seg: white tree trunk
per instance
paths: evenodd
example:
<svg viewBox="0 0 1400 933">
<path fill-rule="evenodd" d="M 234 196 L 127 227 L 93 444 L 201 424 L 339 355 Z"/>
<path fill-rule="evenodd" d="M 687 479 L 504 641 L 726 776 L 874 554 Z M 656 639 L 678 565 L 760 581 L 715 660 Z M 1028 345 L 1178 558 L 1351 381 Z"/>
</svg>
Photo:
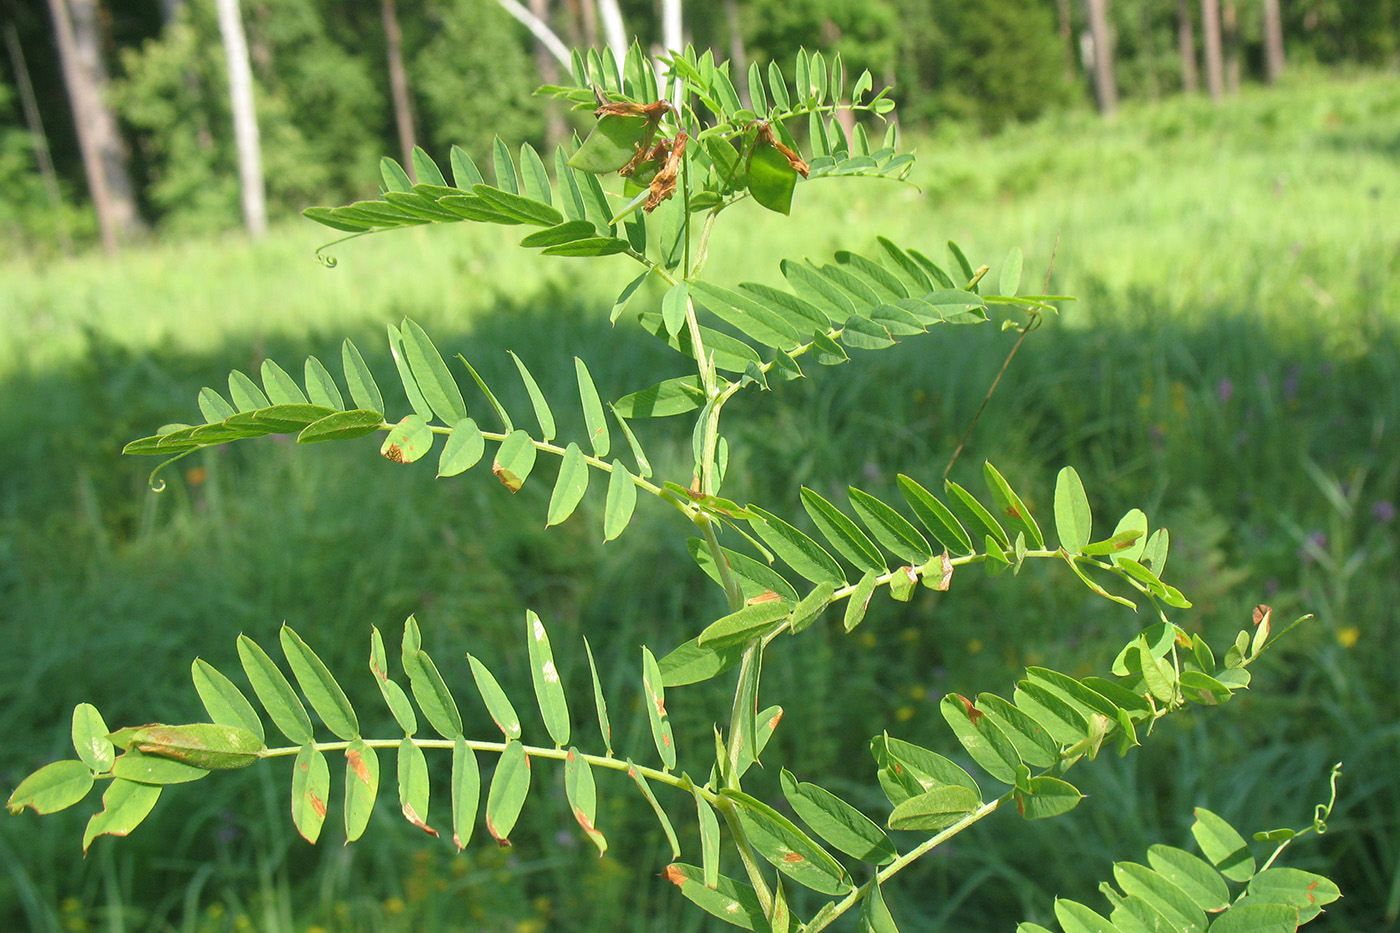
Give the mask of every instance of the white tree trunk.
<svg viewBox="0 0 1400 933">
<path fill-rule="evenodd" d="M 622 16 L 617 0 L 598 0 L 598 8 L 602 22 L 605 40 L 618 63 L 619 68 L 623 67 L 629 45 L 630 45 Z"/>
<path fill-rule="evenodd" d="M 515 0 L 497 0 L 498 4 L 526 27 L 543 47 L 568 70 L 572 69 L 568 46 L 548 24 L 539 15 Z M 619 68 L 623 61 L 619 57 Z M 617 54 L 615 46 L 613 53 Z"/>
<path fill-rule="evenodd" d="M 386 40 L 386 53 L 392 101 L 403 167 L 416 183 L 416 173 L 413 163 L 413 151 L 416 145 L 416 130 L 407 76 L 402 53 L 402 37 L 394 0 L 381 0 L 381 14 Z"/>
<path fill-rule="evenodd" d="M 675 54 L 682 51 L 684 46 L 683 19 L 681 0 L 661 0 L 662 42 L 663 51 Z M 678 78 L 674 83 L 668 96 L 675 102 L 679 101 L 681 84 Z M 734 75 L 735 83 L 740 85 L 739 76 Z"/>
<path fill-rule="evenodd" d="M 267 223 L 265 187 L 261 160 L 259 135 L 253 93 L 253 83 L 246 38 L 241 18 L 238 0 L 216 0 L 219 24 L 227 62 L 230 99 L 239 169 L 242 209 L 246 228 L 252 236 L 260 236 L 266 231 Z"/>
</svg>

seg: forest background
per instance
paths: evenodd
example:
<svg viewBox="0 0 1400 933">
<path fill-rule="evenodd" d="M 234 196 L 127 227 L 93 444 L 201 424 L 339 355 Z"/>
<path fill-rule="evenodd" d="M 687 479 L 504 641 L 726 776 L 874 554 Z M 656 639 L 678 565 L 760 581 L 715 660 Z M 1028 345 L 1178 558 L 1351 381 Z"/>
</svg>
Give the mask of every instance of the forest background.
<svg viewBox="0 0 1400 933">
<path fill-rule="evenodd" d="M 979 424 L 959 472 L 991 459 L 1044 510 L 1056 470 L 1073 463 L 1110 512 L 1140 506 L 1207 543 L 1172 560 L 1206 632 L 1237 628 L 1256 602 L 1319 617 L 1259 672 L 1257 696 L 1174 728 L 1139 754 L 1097 764 L 1085 809 L 1064 825 L 983 830 L 921 873 L 893 909 L 905 930 L 995 930 L 1047 915 L 1054 894 L 1092 899 L 1092 880 L 1157 839 L 1185 846 L 1191 806 L 1203 804 L 1252 829 L 1298 822 L 1318 798 L 1330 762 L 1346 760 L 1338 817 L 1299 867 L 1328 871 L 1348 896 L 1331 909 L 1328 930 L 1395 930 L 1400 908 L 1400 684 L 1393 659 L 1400 629 L 1396 502 L 1400 500 L 1400 224 L 1400 0 L 730 0 L 684 4 L 679 37 L 729 58 L 790 62 L 799 45 L 826 50 L 896 86 L 903 133 L 920 155 L 912 182 L 797 191 L 804 229 L 790 242 L 763 218 L 724 257 L 739 278 L 770 280 L 779 257 L 866 248 L 877 233 L 914 245 L 957 239 L 978 262 L 1020 245 L 1050 288 L 1082 299 L 1030 339 Z M 375 194 L 379 157 L 419 145 L 441 158 L 452 143 L 481 155 L 496 135 L 541 146 L 587 128 L 530 93 L 559 63 L 523 23 L 533 17 L 567 45 L 608 45 L 612 15 L 648 48 L 665 43 L 681 4 L 595 0 L 242 0 L 239 14 L 261 169 L 250 173 L 224 0 L 0 0 L 0 512 L 0 777 L 9 783 L 62 752 L 66 711 L 87 700 L 116 720 L 199 718 L 187 672 L 196 653 L 226 667 L 238 631 L 265 638 L 285 619 L 314 639 L 335 671 L 360 670 L 364 632 L 416 612 L 438 654 L 485 653 L 518 688 L 529 678 L 510 654 L 525 604 L 567 632 L 612 629 L 624 645 L 683 641 L 702 595 L 683 549 L 652 548 L 646 529 L 604 549 L 578 522 L 546 535 L 519 516 L 540 511 L 489 489 L 393 473 L 373 458 L 261 444 L 193 459 L 161 498 L 145 490 L 146 463 L 120 460 L 121 443 L 191 414 L 196 389 L 267 357 L 328 356 L 341 335 L 372 346 L 385 323 L 409 313 L 440 340 L 506 367 L 505 348 L 558 345 L 545 389 L 572 381 L 571 355 L 611 360 L 595 377 L 606 393 L 660 358 L 605 323 L 620 282 L 518 257 L 496 234 L 452 227 L 387 234 L 342 247 L 333 273 L 309 258 L 328 236 L 296 213 Z M 382 814 L 365 845 L 305 847 L 288 825 L 280 784 L 249 779 L 166 804 L 132 839 L 102 841 L 80 862 L 77 823 L 0 820 L 0 928 L 42 930 L 397 930 L 694 929 L 703 926 L 658 879 L 637 883 L 633 866 L 664 861 L 640 816 L 615 793 L 600 816 L 627 842 L 598 860 L 543 807 L 512 852 L 433 845 Z M 967 574 L 944 602 L 875 607 L 858 651 L 835 637 L 769 678 L 814 700 L 785 740 L 835 774 L 859 756 L 842 739 L 892 719 L 932 743 L 939 696 L 1004 686 L 1023 665 L 1104 654 L 1130 632 L 1049 573 L 1022 587 L 991 587 Z M 911 459 L 941 471 L 1006 354 L 1007 336 L 961 334 L 771 396 L 774 414 L 753 424 L 743 497 L 769 501 L 799 481 L 820 489 L 856 461 L 873 489 Z M 654 586 L 616 605 L 618 582 L 642 558 L 657 563 Z M 1234 746 L 1228 785 L 1204 770 L 1204 736 Z M 383 507 L 346 508 L 369 488 Z M 673 713 L 704 728 L 713 710 Z"/>
</svg>

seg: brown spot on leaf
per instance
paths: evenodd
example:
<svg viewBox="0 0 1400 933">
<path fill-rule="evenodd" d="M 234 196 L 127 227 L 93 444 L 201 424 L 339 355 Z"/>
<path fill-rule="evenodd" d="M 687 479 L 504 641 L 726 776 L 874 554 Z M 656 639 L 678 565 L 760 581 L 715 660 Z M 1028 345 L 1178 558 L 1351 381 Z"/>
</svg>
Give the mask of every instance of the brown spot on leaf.
<svg viewBox="0 0 1400 933">
<path fill-rule="evenodd" d="M 417 813 L 410 803 L 405 803 L 402 807 L 402 812 L 406 819 L 413 825 L 421 829 L 427 833 L 435 837 L 439 835 L 438 831 L 428 826 L 424 820 Z M 490 824 L 488 819 L 488 828 L 490 828 Z"/>
<path fill-rule="evenodd" d="M 984 714 L 981 710 L 977 709 L 973 701 L 959 694 L 953 694 L 964 706 L 967 714 L 971 720 L 972 724 L 976 727 L 980 719 Z"/>
<path fill-rule="evenodd" d="M 312 792 L 307 792 L 305 796 L 312 808 L 319 817 L 324 818 L 327 813 L 327 803 Z"/>
<path fill-rule="evenodd" d="M 787 158 L 790 166 L 805 178 L 809 176 L 809 166 L 799 155 L 776 138 L 770 125 L 766 123 L 761 123 L 758 128 L 757 143 L 769 145 Z"/>
<path fill-rule="evenodd" d="M 952 575 L 953 575 L 954 567 L 946 551 L 941 556 L 941 575 L 935 588 L 939 591 L 947 591 L 949 588 Z"/>
<path fill-rule="evenodd" d="M 752 605 L 773 602 L 781 600 L 781 596 L 772 590 L 765 590 L 764 592 L 747 600 L 745 605 Z"/>
<path fill-rule="evenodd" d="M 1018 791 L 1015 796 L 1018 814 L 1023 817 L 1025 816 L 1025 803 L 1024 796 Z"/>
<path fill-rule="evenodd" d="M 667 157 L 665 164 L 656 174 L 649 186 L 650 192 L 644 206 L 644 210 L 649 213 L 675 193 L 678 176 L 688 138 L 686 132 L 680 131 L 675 138 L 673 146 Z"/>
<path fill-rule="evenodd" d="M 1014 505 L 1008 505 L 1005 510 L 1005 514 L 1010 518 L 1016 520 L 1020 520 L 1022 516 L 1018 508 Z"/>
<path fill-rule="evenodd" d="M 770 730 L 776 730 L 783 716 L 784 711 L 780 708 L 774 716 L 770 719 L 768 723 Z"/>
<path fill-rule="evenodd" d="M 515 493 L 522 487 L 523 481 L 518 475 L 502 466 L 498 461 L 493 462 L 492 472 L 498 479 L 511 493 Z"/>
<path fill-rule="evenodd" d="M 783 861 L 790 864 L 804 862 L 806 861 L 805 857 L 798 853 L 794 852 L 789 852 L 783 856 Z"/>
<path fill-rule="evenodd" d="M 576 820 L 585 832 L 592 833 L 597 831 L 591 819 L 579 808 L 575 807 L 573 811 Z"/>
<path fill-rule="evenodd" d="M 1259 604 L 1254 608 L 1252 613 L 1253 623 L 1256 626 L 1266 623 L 1270 618 L 1272 610 L 1270 606 L 1263 604 Z"/>
<path fill-rule="evenodd" d="M 358 750 L 347 749 L 346 755 L 350 769 L 353 771 L 357 779 L 368 786 L 372 783 L 372 779 L 362 754 Z"/>
<path fill-rule="evenodd" d="M 400 446 L 396 444 L 389 444 L 383 452 L 383 456 L 391 462 L 400 463 L 405 463 L 404 453 Z"/>
<path fill-rule="evenodd" d="M 680 887 L 684 887 L 685 883 L 689 880 L 679 866 L 675 864 L 670 864 L 663 870 L 662 874 L 665 879 Z"/>
</svg>

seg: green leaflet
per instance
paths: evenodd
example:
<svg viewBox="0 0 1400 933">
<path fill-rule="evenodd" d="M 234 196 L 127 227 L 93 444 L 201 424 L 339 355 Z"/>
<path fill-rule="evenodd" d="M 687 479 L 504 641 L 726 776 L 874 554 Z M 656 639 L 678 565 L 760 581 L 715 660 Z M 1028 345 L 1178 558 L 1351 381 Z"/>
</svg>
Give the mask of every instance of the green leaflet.
<svg viewBox="0 0 1400 933">
<path fill-rule="evenodd" d="M 453 739 L 462 734 L 462 720 L 456 703 L 432 660 L 427 653 L 421 650 L 421 636 L 415 619 L 411 616 L 406 620 L 402 644 L 402 659 L 405 672 L 410 681 L 410 687 L 417 702 L 433 729 L 446 739 Z"/>
<path fill-rule="evenodd" d="M 264 359 L 261 366 L 261 373 L 266 394 L 273 405 L 308 404 L 308 400 L 294 380 L 272 359 Z"/>
<path fill-rule="evenodd" d="M 81 703 L 76 706 L 73 713 L 71 725 L 71 737 L 74 748 L 81 761 L 91 770 L 100 772 L 110 770 L 115 754 L 115 750 L 112 742 L 108 737 L 109 730 L 102 716 L 95 706 L 87 703 Z"/>
<path fill-rule="evenodd" d="M 887 822 L 891 829 L 936 832 L 955 823 L 981 804 L 977 792 L 964 786 L 951 784 L 936 787 L 903 800 L 894 807 Z"/>
<path fill-rule="evenodd" d="M 251 704 L 237 687 L 224 675 L 203 659 L 196 659 L 192 665 L 192 677 L 194 685 L 203 705 L 214 723 L 237 726 L 246 730 L 261 742 L 266 741 L 262 721 Z"/>
<path fill-rule="evenodd" d="M 552 227 L 562 223 L 564 219 L 563 215 L 549 204 L 522 196 L 514 192 L 484 184 L 473 185 L 472 192 L 488 203 L 492 209 L 517 222 L 544 227 Z"/>
<path fill-rule="evenodd" d="M 388 665 L 382 637 L 377 627 L 372 626 L 370 669 L 385 701 L 396 721 L 404 731 L 406 736 L 412 736 L 417 730 L 417 719 L 415 710 L 407 695 L 399 685 L 388 677 Z"/>
<path fill-rule="evenodd" d="M 479 766 L 473 750 L 467 745 L 464 737 L 459 735 L 454 738 L 451 778 L 451 803 L 453 822 L 453 844 L 461 851 L 470 840 L 480 799 L 480 779 Z"/>
<path fill-rule="evenodd" d="M 1199 908 L 1210 913 L 1215 913 L 1227 907 L 1230 901 L 1230 892 L 1225 881 L 1217 870 L 1207 862 L 1184 850 L 1164 845 L 1158 844 L 1150 847 L 1148 851 L 1149 864 L 1153 869 L 1187 893 Z"/>
<path fill-rule="evenodd" d="M 385 407 L 378 387 L 360 352 L 350 340 L 346 339 L 342 344 L 342 363 L 347 383 L 356 408 L 383 413 Z"/>
<path fill-rule="evenodd" d="M 143 784 L 121 779 L 113 779 L 103 794 L 103 809 L 90 818 L 85 829 L 83 841 L 83 850 L 85 854 L 97 836 L 107 834 L 118 836 L 126 836 L 138 826 L 149 814 L 159 798 L 162 788 L 156 785 Z"/>
<path fill-rule="evenodd" d="M 588 657 L 594 694 L 595 704 L 600 730 L 608 756 L 612 757 L 611 736 L 611 731 L 606 702 L 602 689 L 596 664 L 589 644 L 585 636 L 584 641 L 586 653 Z"/>
<path fill-rule="evenodd" d="M 798 173 L 786 156 L 772 145 L 760 142 L 751 150 L 747 168 L 747 178 L 748 190 L 758 204 L 770 210 L 786 215 L 790 213 L 792 197 L 795 189 Z"/>
<path fill-rule="evenodd" d="M 629 162 L 641 147 L 649 145 L 657 125 L 642 115 L 626 115 L 609 113 L 599 118 L 581 146 L 567 161 L 569 167 L 595 175 L 607 174 L 618 171 Z"/>
<path fill-rule="evenodd" d="M 531 777 L 531 765 L 520 741 L 512 740 L 507 742 L 495 769 L 488 793 L 485 819 L 487 830 L 500 845 L 510 846 L 509 835 L 514 827 L 529 792 Z"/>
<path fill-rule="evenodd" d="M 616 413 L 624 417 L 663 417 L 681 414 L 697 409 L 704 404 L 704 392 L 698 375 L 665 380 L 653 386 L 624 396 L 612 405 Z"/>
<path fill-rule="evenodd" d="M 359 727 L 355 713 L 344 692 L 321 660 L 290 627 L 284 624 L 279 635 L 282 647 L 294 675 L 304 694 L 330 731 L 342 739 L 348 740 L 359 737 Z"/>
<path fill-rule="evenodd" d="M 1075 787 L 1064 781 L 1056 778 L 1043 776 L 1030 778 L 1028 790 L 1018 788 L 1015 792 L 1016 805 L 1020 814 L 1027 819 L 1043 819 L 1060 815 L 1074 808 L 1084 797 Z"/>
<path fill-rule="evenodd" d="M 598 848 L 600 856 L 606 853 L 608 846 L 605 836 L 596 828 L 596 792 L 591 767 L 575 748 L 570 748 L 565 759 L 565 786 L 566 796 L 575 819 L 593 844 Z"/>
<path fill-rule="evenodd" d="M 447 426 L 455 425 L 467 417 L 467 409 L 463 398 L 440 353 L 426 333 L 416 322 L 405 317 L 401 329 L 401 337 L 405 355 L 417 385 L 427 403 L 440 421 Z"/>
<path fill-rule="evenodd" d="M 647 647 L 643 646 L 643 699 L 646 707 L 654 743 L 666 770 L 675 768 L 676 756 L 672 727 L 665 706 L 665 686 L 659 667 L 652 653 Z"/>
<path fill-rule="evenodd" d="M 259 760 L 264 747 L 260 737 L 238 726 L 203 723 L 182 725 L 150 725 L 120 732 L 123 747 L 148 755 L 156 755 L 174 762 L 204 770 L 225 770 L 245 767 Z"/>
<path fill-rule="evenodd" d="M 775 867 L 798 883 L 824 894 L 841 896 L 850 890 L 850 880 L 841 864 L 790 821 L 765 803 L 743 792 L 726 788 L 719 792 L 738 807 L 739 818 L 755 850 Z"/>
<path fill-rule="evenodd" d="M 703 648 L 711 648 L 743 643 L 773 628 L 775 623 L 787 620 L 792 608 L 791 603 L 781 600 L 770 600 L 750 604 L 733 613 L 728 614 L 706 627 L 698 637 L 698 645 Z"/>
<path fill-rule="evenodd" d="M 875 877 L 866 886 L 866 894 L 859 916 L 859 933 L 898 933 L 898 930 L 884 900 L 881 887 Z"/>
<path fill-rule="evenodd" d="M 400 808 L 402 814 L 407 821 L 430 835 L 437 836 L 438 832 L 427 823 L 430 795 L 429 775 L 425 756 L 421 748 L 407 737 L 400 742 L 397 751 L 397 773 Z"/>
<path fill-rule="evenodd" d="M 296 441 L 302 444 L 336 440 L 345 440 L 368 435 L 380 429 L 384 419 L 379 412 L 359 409 L 337 412 L 310 423 L 300 430 Z"/>
<path fill-rule="evenodd" d="M 530 399 L 540 427 L 542 440 L 551 441 L 557 432 L 552 411 L 532 374 L 516 354 L 512 350 L 510 354 L 519 372 Z"/>
<path fill-rule="evenodd" d="M 405 355 L 402 335 L 398 328 L 388 324 L 387 328 L 390 350 L 399 376 L 409 402 L 415 414 L 425 422 L 432 420 L 433 412 L 419 386 Z"/>
<path fill-rule="evenodd" d="M 1038 548 L 1044 548 L 1044 539 L 1036 521 L 1017 494 L 1012 489 L 1005 479 L 989 461 L 984 466 L 984 474 L 998 508 L 1011 525 L 1013 530 L 1023 532 L 1027 541 L 1032 543 Z"/>
<path fill-rule="evenodd" d="M 445 444 L 439 462 L 437 477 L 442 478 L 458 475 L 476 464 L 484 454 L 485 442 L 482 432 L 473 419 L 465 418 L 454 427 Z"/>
<path fill-rule="evenodd" d="M 1054 505 L 1057 532 L 1062 547 L 1071 555 L 1080 554 L 1092 538 L 1092 513 L 1082 482 L 1074 468 L 1066 466 L 1060 471 L 1056 483 Z"/>
<path fill-rule="evenodd" d="M 561 461 L 558 474 L 548 507 L 546 527 L 556 525 L 566 520 L 574 511 L 580 503 L 587 488 L 589 477 L 589 468 L 580 449 L 576 443 L 570 442 Z"/>
<path fill-rule="evenodd" d="M 378 760 L 374 750 L 359 739 L 354 739 L 346 749 L 345 806 L 344 816 L 347 842 L 352 842 L 360 838 L 367 827 L 377 794 L 379 778 Z"/>
<path fill-rule="evenodd" d="M 527 643 L 534 690 L 547 729 L 557 748 L 569 744 L 570 734 L 570 722 L 568 709 L 560 677 L 555 664 L 549 639 L 543 623 L 533 611 L 527 610 L 526 620 L 527 630 Z"/>
<path fill-rule="evenodd" d="M 977 696 L 977 708 L 995 723 L 1011 742 L 1022 761 L 1032 768 L 1047 768 L 1057 763 L 1060 757 L 1058 746 L 1047 730 L 1028 715 L 1003 698 L 989 693 L 982 693 Z"/>
<path fill-rule="evenodd" d="M 877 573 L 886 572 L 884 561 L 876 547 L 852 521 L 818 493 L 804 486 L 801 491 L 801 497 L 804 508 L 819 530 L 838 551 L 860 569 Z"/>
<path fill-rule="evenodd" d="M 795 812 L 815 833 L 841 852 L 861 860 L 883 865 L 893 860 L 898 854 L 894 844 L 880 827 L 845 801 L 815 784 L 798 782 L 790 772 L 783 768 L 780 775 L 783 794 Z"/>
<path fill-rule="evenodd" d="M 710 914 L 742 929 L 767 933 L 771 928 L 752 887 L 723 875 L 716 875 L 714 888 L 708 887 L 702 868 L 674 862 L 663 871 L 664 878 L 678 886 L 683 896 Z"/>
<path fill-rule="evenodd" d="M 976 707 L 971 701 L 957 694 L 949 694 L 940 702 L 940 712 L 970 756 L 993 777 L 1009 785 L 1015 783 L 1016 770 L 1022 763 L 1014 745 L 997 724 Z"/>
<path fill-rule="evenodd" d="M 240 371 L 234 370 L 230 372 L 228 381 L 231 400 L 240 413 L 269 407 L 273 405 L 252 380 Z"/>
<path fill-rule="evenodd" d="M 589 441 L 596 457 L 605 458 L 610 450 L 610 438 L 599 394 L 586 365 L 581 359 L 574 357 L 576 373 Z"/>
<path fill-rule="evenodd" d="M 392 462 L 405 464 L 414 462 L 427 454 L 432 449 L 435 435 L 425 420 L 417 414 L 406 416 L 391 429 L 381 447 L 380 454 Z"/>
<path fill-rule="evenodd" d="M 313 845 L 318 839 L 326 816 L 329 797 L 329 768 L 324 755 L 311 744 L 303 744 L 294 761 L 291 793 L 292 797 L 291 809 L 294 824 L 300 835 Z"/>
<path fill-rule="evenodd" d="M 914 565 L 921 565 L 933 558 L 933 552 L 926 539 L 906 520 L 882 501 L 854 487 L 849 487 L 849 501 L 857 516 L 886 549 Z"/>
<path fill-rule="evenodd" d="M 1118 862 L 1113 865 L 1113 878 L 1126 894 L 1138 896 L 1160 912 L 1173 924 L 1173 928 L 1184 933 L 1204 933 L 1209 924 L 1207 916 L 1185 892 L 1161 875 L 1146 866 L 1131 862 Z"/>
<path fill-rule="evenodd" d="M 515 430 L 502 441 L 493 460 L 492 471 L 505 487 L 513 493 L 521 488 L 532 470 L 536 459 L 536 450 L 530 437 L 522 430 Z"/>
<path fill-rule="evenodd" d="M 1206 859 L 1229 880 L 1240 882 L 1248 881 L 1255 874 L 1255 860 L 1244 838 L 1223 819 L 1211 811 L 1199 807 L 1194 810 L 1195 821 L 1191 828 L 1191 832 Z"/>
<path fill-rule="evenodd" d="M 519 718 L 512 703 L 488 668 L 473 655 L 468 654 L 468 661 L 479 692 L 493 720 L 503 733 L 507 740 L 519 739 L 522 733 Z"/>
<path fill-rule="evenodd" d="M 237 642 L 238 653 L 245 672 L 257 696 L 277 727 L 293 744 L 305 746 L 314 741 L 313 731 L 309 716 L 285 677 L 262 648 L 245 635 L 240 635 Z"/>
<path fill-rule="evenodd" d="M 975 550 L 970 536 L 954 514 L 940 501 L 914 480 L 903 474 L 898 474 L 897 481 L 901 492 L 919 520 L 948 552 L 960 555 L 972 554 Z"/>
<path fill-rule="evenodd" d="M 955 482 L 949 480 L 944 483 L 949 496 L 952 509 L 959 519 L 968 526 L 974 534 L 989 536 L 999 544 L 1002 549 L 1011 548 L 1011 541 L 1006 532 L 990 512 L 969 493 Z"/>
<path fill-rule="evenodd" d="M 1301 913 L 1298 908 L 1283 904 L 1247 902 L 1238 904 L 1219 916 L 1210 926 L 1211 933 L 1291 933 L 1297 929 L 1301 920 Z"/>
<path fill-rule="evenodd" d="M 1054 910 L 1056 918 L 1065 933 L 1118 933 L 1117 928 L 1105 918 L 1089 908 L 1077 902 L 1061 898 L 1055 901 Z"/>
<path fill-rule="evenodd" d="M 604 541 L 610 541 L 620 536 L 630 522 L 637 500 L 636 486 L 631 475 L 619 460 L 613 460 L 610 474 L 604 513 Z"/>
<path fill-rule="evenodd" d="M 701 682 L 717 676 L 737 664 L 743 653 L 744 643 L 738 642 L 717 647 L 699 647 L 698 637 L 675 648 L 658 662 L 664 686 L 672 687 Z"/>
<path fill-rule="evenodd" d="M 850 632 L 863 621 L 869 602 L 878 583 L 877 575 L 873 570 L 865 574 L 854 587 L 847 601 L 843 619 L 843 625 L 846 632 Z"/>
<path fill-rule="evenodd" d="M 73 805 L 84 799 L 94 784 L 92 769 L 85 762 L 77 760 L 62 760 L 47 764 L 20 782 L 8 799 L 6 806 L 12 814 L 18 814 L 26 807 L 30 807 L 40 814 L 54 813 Z"/>
</svg>

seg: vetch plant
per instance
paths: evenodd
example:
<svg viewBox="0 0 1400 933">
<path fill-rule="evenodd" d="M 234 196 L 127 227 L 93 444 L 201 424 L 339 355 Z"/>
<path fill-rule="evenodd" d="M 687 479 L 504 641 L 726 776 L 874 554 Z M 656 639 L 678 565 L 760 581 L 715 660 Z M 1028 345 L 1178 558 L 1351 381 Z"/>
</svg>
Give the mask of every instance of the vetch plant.
<svg viewBox="0 0 1400 933">
<path fill-rule="evenodd" d="M 635 45 L 620 68 L 608 53 L 574 56 L 574 86 L 544 89 L 597 115 L 589 135 L 546 160 L 530 146 L 495 145 L 491 181 L 461 149 L 451 151 L 451 181 L 424 151 L 414 152 L 415 185 L 402 166 L 385 158 L 381 198 L 305 214 L 352 236 L 421 224 L 471 222 L 533 227 L 520 244 L 545 255 L 634 262 L 642 268 L 611 308 L 614 324 L 639 327 L 674 350 L 686 369 L 605 403 L 584 360 L 574 359 L 585 435 L 560 439 L 553 409 L 522 357 L 512 355 L 532 407 L 533 424 L 505 407 L 465 355 L 450 361 L 414 320 L 388 326 L 388 344 L 408 406 L 386 400 L 357 346 L 343 342 L 340 382 L 315 356 L 304 361 L 301 382 L 269 359 L 256 380 L 235 370 L 225 394 L 208 387 L 199 392 L 200 425 L 169 425 L 125 450 L 174 460 L 206 447 L 277 433 L 311 444 L 383 434 L 382 456 L 409 465 L 435 454 L 438 477 L 457 477 L 488 457 L 496 479 L 514 493 L 548 460 L 556 467 L 546 524 L 568 521 L 590 489 L 602 496 L 604 540 L 624 535 L 639 502 L 659 502 L 697 533 L 687 543 L 698 568 L 723 590 L 728 609 L 680 646 L 645 646 L 633 663 L 655 750 L 640 762 L 615 749 L 596 657 L 585 640 L 598 733 L 580 738 L 572 712 L 589 694 L 560 680 L 547 621 L 527 611 L 523 633 L 543 733 L 524 724 L 516 703 L 480 658 L 468 655 L 474 687 L 500 734 L 469 734 L 456 700 L 409 617 L 393 662 L 378 629 L 371 630 L 368 670 L 403 735 L 369 737 L 338 679 L 290 626 L 279 632 L 284 666 L 247 635 L 236 646 L 250 695 L 212 664 L 196 659 L 191 673 L 209 722 L 110 729 L 93 705 L 78 705 L 71 730 L 77 758 L 45 765 L 13 791 L 8 807 L 50 813 L 77 804 L 101 781 L 103 806 L 89 819 L 82 843 L 135 830 L 168 787 L 276 759 L 291 759 L 291 819 L 312 844 L 337 809 L 350 842 L 364 834 L 381 788 L 381 754 L 391 754 L 400 810 L 409 823 L 467 846 L 478 826 L 504 846 L 538 784 L 559 778 L 579 830 L 604 853 L 608 827 L 598 825 L 597 771 L 624 772 L 654 813 L 674 855 L 663 875 L 700 908 L 746 930 L 817 931 L 852 913 L 864 931 L 895 930 L 881 890 L 913 862 L 1002 808 L 1029 820 L 1062 816 L 1083 799 L 1067 774 L 1107 746 L 1128 755 L 1164 717 L 1225 702 L 1250 684 L 1250 667 L 1272 642 L 1268 607 L 1219 655 L 1172 619 L 1192 603 L 1163 579 L 1171 539 L 1136 509 L 1097 534 L 1088 496 L 1072 467 L 1059 472 L 1053 499 L 1053 542 L 1005 477 L 988 462 L 983 496 L 947 480 L 937 494 L 912 473 L 898 475 L 899 503 L 851 486 L 843 504 L 805 487 L 795 494 L 805 519 L 783 503 L 742 504 L 722 496 L 731 452 L 721 428 L 727 402 L 740 392 L 779 391 L 782 383 L 944 327 L 985 324 L 994 305 L 1025 313 L 1023 335 L 1064 296 L 1020 294 L 1022 257 L 1014 250 L 999 270 L 997 293 L 984 293 L 988 266 L 974 267 L 951 242 L 949 267 L 882 237 L 873 256 L 840 250 L 830 261 L 784 260 L 785 287 L 725 283 L 705 265 L 722 214 L 758 207 L 788 215 L 805 185 L 847 175 L 904 179 L 914 158 L 899 152 L 893 127 L 876 144 L 859 121 L 848 136 L 837 110 L 878 120 L 895 106 L 864 72 L 848 87 L 840 59 L 801 52 L 790 84 L 776 66 L 750 68 L 745 108 L 726 65 L 688 49 L 667 62 L 680 94 L 664 101 L 648 62 Z M 1032 666 L 1008 694 L 946 695 L 938 709 L 978 776 L 941 753 L 906 742 L 872 723 L 870 777 L 889 804 L 868 814 L 820 785 L 803 763 L 763 757 L 784 711 L 762 692 L 763 660 L 818 623 L 856 629 L 874 597 L 909 601 L 918 586 L 944 592 L 959 572 L 1016 573 L 1036 559 L 1063 565 L 1096 594 L 1154 619 L 1094 676 L 1081 678 Z M 1053 907 L 1063 931 L 1292 931 L 1339 894 L 1325 877 L 1272 865 L 1299 831 L 1260 834 L 1278 846 L 1259 872 L 1246 841 L 1216 815 L 1198 810 L 1194 832 L 1203 856 L 1154 845 L 1147 864 L 1116 864 L 1108 918 L 1068 900 Z M 648 419 L 685 416 L 694 420 L 691 475 L 656 477 L 642 441 Z M 708 735 L 677 735 L 667 712 L 688 690 L 732 690 L 731 715 Z M 428 753 L 450 755 L 449 816 L 430 820 Z M 685 856 L 661 792 L 677 795 L 698 829 L 699 849 Z M 780 775 L 783 810 L 746 790 L 745 777 L 757 763 Z M 633 298 L 648 279 L 667 286 L 659 307 L 636 309 Z M 331 759 L 344 758 L 344 800 L 331 799 Z M 484 401 L 468 408 L 466 376 Z M 811 890 L 798 917 L 794 885 Z M 1330 801 L 1306 831 L 1323 831 Z"/>
</svg>

